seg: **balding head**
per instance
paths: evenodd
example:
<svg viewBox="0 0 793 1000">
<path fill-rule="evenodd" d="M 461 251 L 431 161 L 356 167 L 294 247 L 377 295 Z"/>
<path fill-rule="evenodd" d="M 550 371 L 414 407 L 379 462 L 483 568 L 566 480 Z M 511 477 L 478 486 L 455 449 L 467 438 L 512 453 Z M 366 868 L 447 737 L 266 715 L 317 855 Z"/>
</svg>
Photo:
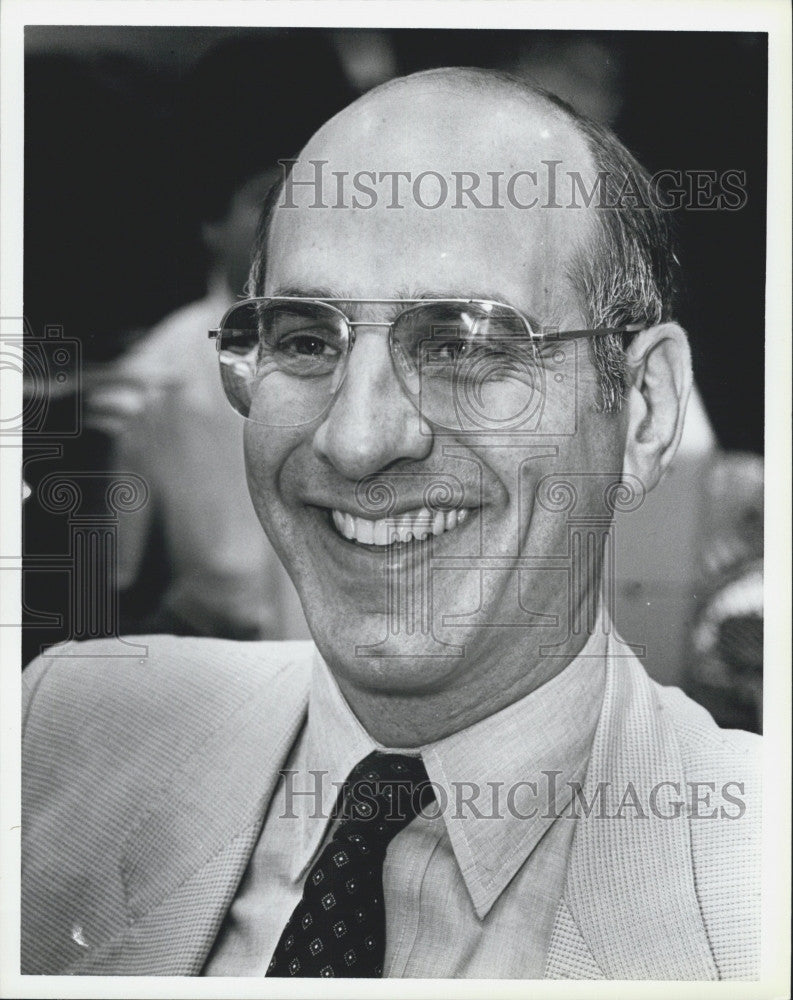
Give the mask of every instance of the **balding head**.
<svg viewBox="0 0 793 1000">
<path fill-rule="evenodd" d="M 345 256 L 344 246 L 367 247 L 364 273 L 349 271 L 342 287 L 323 282 L 316 273 L 310 287 L 339 291 L 385 297 L 381 281 L 385 267 L 411 272 L 418 247 L 436 249 L 435 265 L 417 282 L 404 272 L 399 294 L 463 292 L 447 274 L 460 255 L 482 254 L 480 283 L 471 292 L 502 290 L 543 325 L 619 326 L 636 321 L 649 326 L 672 317 L 673 257 L 665 215 L 652 205 L 637 207 L 631 196 L 621 202 L 625 189 L 647 191 L 647 174 L 610 132 L 578 115 L 558 99 L 510 77 L 484 70 L 445 67 L 395 79 L 365 94 L 319 130 L 294 163 L 285 185 L 273 196 L 263 221 L 249 286 L 255 294 L 296 285 L 269 271 L 265 285 L 265 259 L 278 259 L 280 239 L 325 246 L 329 256 Z M 605 409 L 618 409 L 624 388 L 622 344 L 612 337 L 591 344 L 600 379 L 600 400 Z M 600 183 L 598 208 L 586 205 L 586 195 Z M 505 262 L 512 264 L 515 284 L 507 287 Z"/>
<path fill-rule="evenodd" d="M 313 260 L 311 286 L 358 297 L 386 297 L 401 294 L 500 294 L 545 324 L 560 323 L 572 304 L 561 301 L 572 292 L 567 274 L 571 257 L 591 232 L 594 224 L 591 211 L 534 210 L 521 207 L 534 201 L 538 207 L 555 199 L 549 187 L 559 169 L 594 175 L 591 154 L 565 114 L 541 96 L 522 90 L 511 81 L 472 71 L 444 69 L 396 80 L 364 96 L 325 125 L 306 146 L 292 170 L 287 196 L 275 210 L 270 233 L 273 264 L 266 288 L 295 287 L 309 276 L 285 275 L 280 265 L 286 247 L 323 245 L 328 252 L 320 276 Z M 315 176 L 315 164 L 322 163 L 324 209 L 318 206 L 316 187 L 299 183 Z M 501 189 L 492 208 L 492 188 L 495 178 Z M 569 316 L 580 324 L 584 317 Z"/>
</svg>

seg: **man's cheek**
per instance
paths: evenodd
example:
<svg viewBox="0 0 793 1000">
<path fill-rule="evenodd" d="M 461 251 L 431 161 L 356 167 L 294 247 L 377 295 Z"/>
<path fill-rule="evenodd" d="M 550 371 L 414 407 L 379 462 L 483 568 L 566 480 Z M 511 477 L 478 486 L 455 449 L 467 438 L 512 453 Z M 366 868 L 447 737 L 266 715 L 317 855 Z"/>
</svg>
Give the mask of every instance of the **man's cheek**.
<svg viewBox="0 0 793 1000">
<path fill-rule="evenodd" d="M 284 464 L 289 453 L 289 444 L 284 438 L 284 432 L 276 428 L 267 427 L 252 420 L 245 423 L 244 434 L 245 461 L 249 483 L 255 483 L 258 489 L 268 488 L 268 484 L 277 479 L 278 471 Z"/>
<path fill-rule="evenodd" d="M 276 496 L 276 468 L 273 463 L 273 457 L 261 439 L 260 434 L 250 433 L 246 425 L 245 448 L 245 462 L 247 483 L 253 506 L 261 523 L 267 525 Z"/>
</svg>

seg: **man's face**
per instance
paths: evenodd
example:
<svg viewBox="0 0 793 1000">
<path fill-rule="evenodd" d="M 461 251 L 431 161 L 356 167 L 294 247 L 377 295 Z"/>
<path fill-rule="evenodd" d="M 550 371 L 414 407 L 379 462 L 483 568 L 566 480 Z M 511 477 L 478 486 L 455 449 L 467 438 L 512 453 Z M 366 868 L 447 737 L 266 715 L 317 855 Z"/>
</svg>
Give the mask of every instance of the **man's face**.
<svg viewBox="0 0 793 1000">
<path fill-rule="evenodd" d="M 619 475 L 624 437 L 620 417 L 596 413 L 597 384 L 586 341 L 565 342 L 547 350 L 539 366 L 538 417 L 527 431 L 506 434 L 482 421 L 478 433 L 439 431 L 405 394 L 394 371 L 384 327 L 359 326 L 344 382 L 330 410 L 316 422 L 290 429 L 262 423 L 277 401 L 256 399 L 244 432 L 249 483 L 256 510 L 298 588 L 315 641 L 342 683 L 384 693 L 478 689 L 482 704 L 519 689 L 539 659 L 539 646 L 567 641 L 573 595 L 567 517 L 552 500 L 538 501 L 537 484 L 547 493 L 550 475 L 575 479 L 576 516 L 603 512 L 603 471 Z M 402 209 L 388 208 L 391 190 L 379 185 L 377 203 L 370 209 L 351 209 L 351 177 L 359 171 L 436 171 L 450 178 L 452 171 L 538 172 L 538 187 L 517 189 L 521 201 L 537 194 L 540 206 L 548 201 L 543 160 L 562 160 L 558 170 L 591 170 L 588 152 L 563 119 L 515 100 L 465 92 L 427 81 L 389 88 L 347 111 L 316 135 L 294 169 L 295 180 L 314 176 L 308 160 L 327 160 L 326 205 L 336 198 L 330 171 L 348 171 L 345 208 L 312 208 L 313 190 L 295 187 L 295 208 L 278 207 L 273 218 L 267 263 L 267 294 L 318 294 L 365 300 L 427 295 L 495 298 L 563 331 L 588 325 L 566 274 L 570 257 L 593 223 L 585 210 L 453 207 L 454 197 L 433 211 L 415 202 L 407 183 L 401 193 Z M 390 511 L 406 518 L 426 505 L 432 484 L 451 488 L 465 515 L 432 521 L 436 533 L 423 540 L 379 546 L 363 542 L 371 528 L 357 519 L 375 520 L 378 482 L 395 498 Z M 394 318 L 394 307 L 368 304 L 347 306 L 351 319 L 378 321 Z"/>
</svg>

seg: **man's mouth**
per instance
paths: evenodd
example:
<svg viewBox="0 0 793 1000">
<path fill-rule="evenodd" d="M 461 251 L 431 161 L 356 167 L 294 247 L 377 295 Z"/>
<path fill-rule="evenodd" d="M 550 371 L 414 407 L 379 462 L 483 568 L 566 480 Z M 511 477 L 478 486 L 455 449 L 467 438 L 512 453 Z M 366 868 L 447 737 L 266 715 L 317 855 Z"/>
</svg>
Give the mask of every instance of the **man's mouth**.
<svg viewBox="0 0 793 1000">
<path fill-rule="evenodd" d="M 331 511 L 333 523 L 339 533 L 349 540 L 362 545 L 388 546 L 424 540 L 430 536 L 437 536 L 453 530 L 463 523 L 470 512 L 465 508 L 448 511 L 432 511 L 424 507 L 380 519 L 373 520 L 353 515 L 335 508 Z"/>
</svg>

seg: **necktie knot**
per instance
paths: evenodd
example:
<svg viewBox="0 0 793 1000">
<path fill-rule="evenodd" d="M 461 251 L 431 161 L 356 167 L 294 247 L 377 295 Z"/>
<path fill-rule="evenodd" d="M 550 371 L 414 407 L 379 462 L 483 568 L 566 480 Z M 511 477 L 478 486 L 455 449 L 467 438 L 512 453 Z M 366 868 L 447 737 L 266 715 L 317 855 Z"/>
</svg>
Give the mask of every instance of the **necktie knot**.
<svg viewBox="0 0 793 1000">
<path fill-rule="evenodd" d="M 432 799 L 434 793 L 421 758 L 375 751 L 362 760 L 352 771 L 343 789 L 341 797 L 341 821 L 338 832 L 338 837 L 345 837 L 356 843 L 366 838 L 383 849 Z"/>
</svg>

